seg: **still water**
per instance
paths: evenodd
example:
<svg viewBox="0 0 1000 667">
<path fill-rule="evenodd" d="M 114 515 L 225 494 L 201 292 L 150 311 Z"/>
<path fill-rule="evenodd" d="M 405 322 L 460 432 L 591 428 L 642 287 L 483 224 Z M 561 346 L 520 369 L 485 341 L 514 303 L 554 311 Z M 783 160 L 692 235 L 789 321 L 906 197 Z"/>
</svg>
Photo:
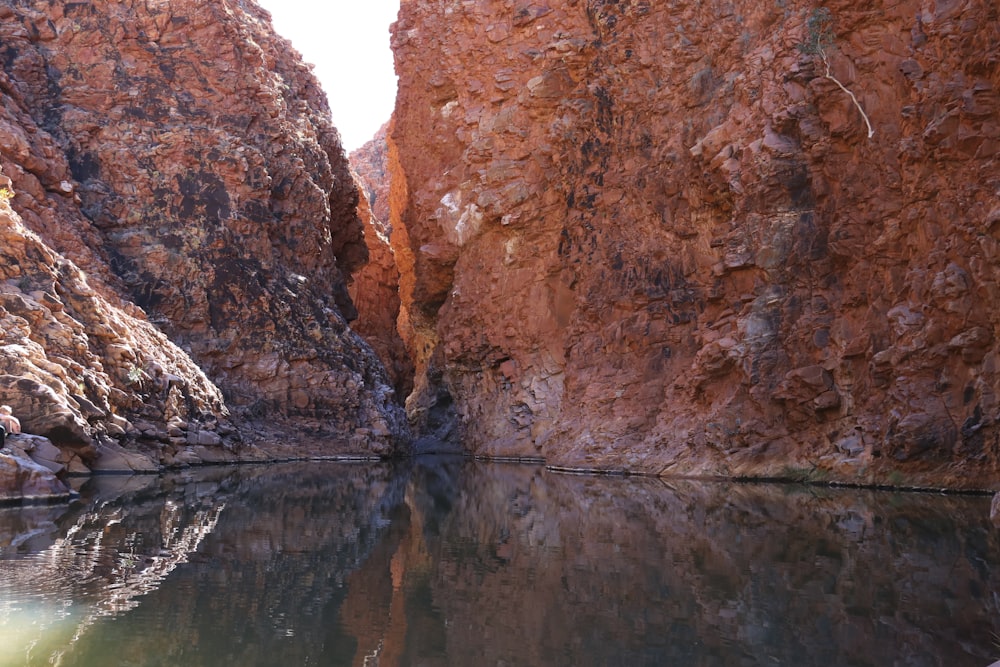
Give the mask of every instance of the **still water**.
<svg viewBox="0 0 1000 667">
<path fill-rule="evenodd" d="M 618 665 L 935 665 L 984 667 L 1000 656 L 1000 539 L 988 522 L 988 498 L 561 475 L 536 467 L 433 459 L 398 465 L 317 463 L 193 470 L 161 477 L 98 477 L 85 483 L 81 501 L 69 506 L 0 509 L 0 665 L 177 666 Z"/>
</svg>

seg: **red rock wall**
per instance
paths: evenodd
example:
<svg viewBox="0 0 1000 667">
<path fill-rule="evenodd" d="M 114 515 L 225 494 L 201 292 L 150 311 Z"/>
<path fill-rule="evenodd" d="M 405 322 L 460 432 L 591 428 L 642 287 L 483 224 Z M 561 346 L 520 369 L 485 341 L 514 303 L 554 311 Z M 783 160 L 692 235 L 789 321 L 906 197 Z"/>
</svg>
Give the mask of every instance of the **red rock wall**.
<svg viewBox="0 0 1000 667">
<path fill-rule="evenodd" d="M 288 42 L 274 35 L 267 13 L 248 0 L 54 3 L 39 1 L 0 4 L 0 46 L 3 56 L 0 160 L 17 193 L 12 206 L 44 244 L 85 271 L 95 290 L 137 318 L 144 312 L 218 385 L 240 421 L 257 420 L 246 436 L 295 453 L 328 453 L 344 450 L 389 453 L 407 441 L 407 425 L 376 355 L 347 325 L 357 315 L 347 291 L 347 277 L 367 261 L 362 225 L 356 214 L 357 192 L 322 90 Z M 280 435 L 293 427 L 301 438 Z"/>
<path fill-rule="evenodd" d="M 832 19 L 829 73 L 857 95 L 876 132 L 870 139 L 858 108 L 826 73 L 820 56 L 803 52 L 816 4 L 801 1 L 672 3 L 597 0 L 448 3 L 404 1 L 392 38 L 401 85 L 393 130 L 393 207 L 394 243 L 403 271 L 403 301 L 418 369 L 411 411 L 415 417 L 448 413 L 470 451 L 486 455 L 539 456 L 554 464 L 660 473 L 829 477 L 846 481 L 970 485 L 993 483 L 997 468 L 998 364 L 996 332 L 1000 242 L 1000 123 L 1000 17 L 993 1 L 824 3 Z"/>
</svg>

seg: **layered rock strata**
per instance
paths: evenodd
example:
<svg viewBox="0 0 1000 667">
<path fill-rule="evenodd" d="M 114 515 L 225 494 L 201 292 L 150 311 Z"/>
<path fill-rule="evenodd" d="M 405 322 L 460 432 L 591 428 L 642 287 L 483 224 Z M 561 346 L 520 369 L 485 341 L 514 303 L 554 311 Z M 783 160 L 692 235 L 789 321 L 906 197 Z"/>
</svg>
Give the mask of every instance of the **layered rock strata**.
<svg viewBox="0 0 1000 667">
<path fill-rule="evenodd" d="M 65 407 L 67 425 L 52 440 L 85 448 L 106 437 L 131 449 L 146 433 L 152 464 L 170 463 L 176 453 L 196 461 L 201 455 L 172 449 L 173 443 L 220 449 L 239 442 L 231 423 L 255 423 L 241 435 L 281 455 L 349 452 L 394 453 L 406 445 L 407 425 L 384 370 L 370 347 L 347 324 L 356 314 L 347 291 L 348 276 L 367 261 L 356 189 L 323 93 L 290 44 L 273 33 L 267 13 L 250 1 L 116 2 L 98 0 L 84 3 L 0 2 L 0 41 L 4 65 L 0 78 L 0 161 L 16 192 L 2 224 L 5 236 L 16 239 L 1 280 L 6 312 L 20 319 L 3 333 L 6 344 L 38 343 L 29 359 L 54 361 L 38 375 L 24 367 L 27 355 L 6 356 L 0 376 L 14 378 L 0 397 L 14 404 L 28 431 L 39 432 L 39 410 L 18 383 L 25 378 L 55 393 L 46 400 Z"/>
<path fill-rule="evenodd" d="M 998 479 L 999 379 L 996 308 L 1000 270 L 1000 122 L 1000 23 L 994 2 L 878 2 L 863 7 L 841 0 L 817 4 L 795 0 L 686 3 L 510 0 L 472 3 L 404 2 L 392 38 L 401 85 L 390 143 L 394 236 L 418 373 L 410 412 L 431 422 L 424 430 L 461 434 L 469 451 L 483 455 L 541 457 L 555 465 L 672 474 L 820 477 L 868 483 L 987 485 Z"/>
</svg>

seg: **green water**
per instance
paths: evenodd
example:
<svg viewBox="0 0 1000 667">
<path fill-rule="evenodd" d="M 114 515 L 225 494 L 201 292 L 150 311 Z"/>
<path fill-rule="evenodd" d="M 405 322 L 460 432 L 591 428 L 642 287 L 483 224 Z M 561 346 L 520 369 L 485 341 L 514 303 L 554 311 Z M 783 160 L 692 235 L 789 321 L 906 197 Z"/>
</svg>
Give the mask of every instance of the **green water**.
<svg viewBox="0 0 1000 667">
<path fill-rule="evenodd" d="M 99 477 L 87 482 L 73 506 L 0 509 L 0 665 L 174 666 L 441 665 L 898 665 L 985 666 L 1000 656 L 1000 539 L 988 522 L 987 498 L 560 475 L 541 468 L 431 459 L 398 465 L 314 463 L 203 469 L 160 477 Z"/>
</svg>

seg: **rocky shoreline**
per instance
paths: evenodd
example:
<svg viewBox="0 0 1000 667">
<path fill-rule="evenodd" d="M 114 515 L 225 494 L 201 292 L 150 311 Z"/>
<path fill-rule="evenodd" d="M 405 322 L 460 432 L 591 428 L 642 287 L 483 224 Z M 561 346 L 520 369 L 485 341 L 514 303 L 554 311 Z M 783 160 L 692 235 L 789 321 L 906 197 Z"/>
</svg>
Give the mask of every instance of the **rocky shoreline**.
<svg viewBox="0 0 1000 667">
<path fill-rule="evenodd" d="M 8 437 L 8 445 L 0 450 L 0 506 L 58 503 L 72 501 L 77 495 L 74 481 L 96 475 L 156 475 L 199 466 L 260 465 L 295 462 L 339 462 L 374 463 L 385 461 L 386 457 L 360 451 L 335 454 L 307 453 L 301 448 L 279 447 L 270 453 L 255 447 L 243 451 L 211 452 L 203 448 L 190 448 L 188 457 L 168 464 L 156 465 L 151 459 L 133 451 L 118 450 L 91 470 L 70 472 L 59 461 L 59 451 L 46 438 L 28 435 Z M 988 495 L 994 498 L 989 519 L 1000 523 L 1000 495 L 995 488 L 970 486 L 938 486 L 933 484 L 934 477 L 927 477 L 927 485 L 912 481 L 850 481 L 802 474 L 792 471 L 784 475 L 764 477 L 758 476 L 667 475 L 661 476 L 625 469 L 578 467 L 551 464 L 540 458 L 479 456 L 449 451 L 441 455 L 499 464 L 515 464 L 540 467 L 557 474 L 590 477 L 653 477 L 665 481 L 691 481 L 724 484 L 785 484 L 842 489 L 891 491 L 903 493 L 926 493 L 950 495 Z"/>
<path fill-rule="evenodd" d="M 7 486 L 29 497 L 49 495 L 30 486 L 41 474 L 27 460 L 39 460 L 60 474 L 119 471 L 152 472 L 167 467 L 363 451 L 380 457 L 407 450 L 410 437 L 401 397 L 374 350 L 350 325 L 358 316 L 347 285 L 368 260 L 357 189 L 320 85 L 289 43 L 274 33 L 268 13 L 251 2 L 49 2 L 0 3 L 0 37 L 4 58 L 0 84 L 0 403 L 11 405 L 29 436 L 11 439 L 28 457 L 10 462 Z"/>
</svg>

